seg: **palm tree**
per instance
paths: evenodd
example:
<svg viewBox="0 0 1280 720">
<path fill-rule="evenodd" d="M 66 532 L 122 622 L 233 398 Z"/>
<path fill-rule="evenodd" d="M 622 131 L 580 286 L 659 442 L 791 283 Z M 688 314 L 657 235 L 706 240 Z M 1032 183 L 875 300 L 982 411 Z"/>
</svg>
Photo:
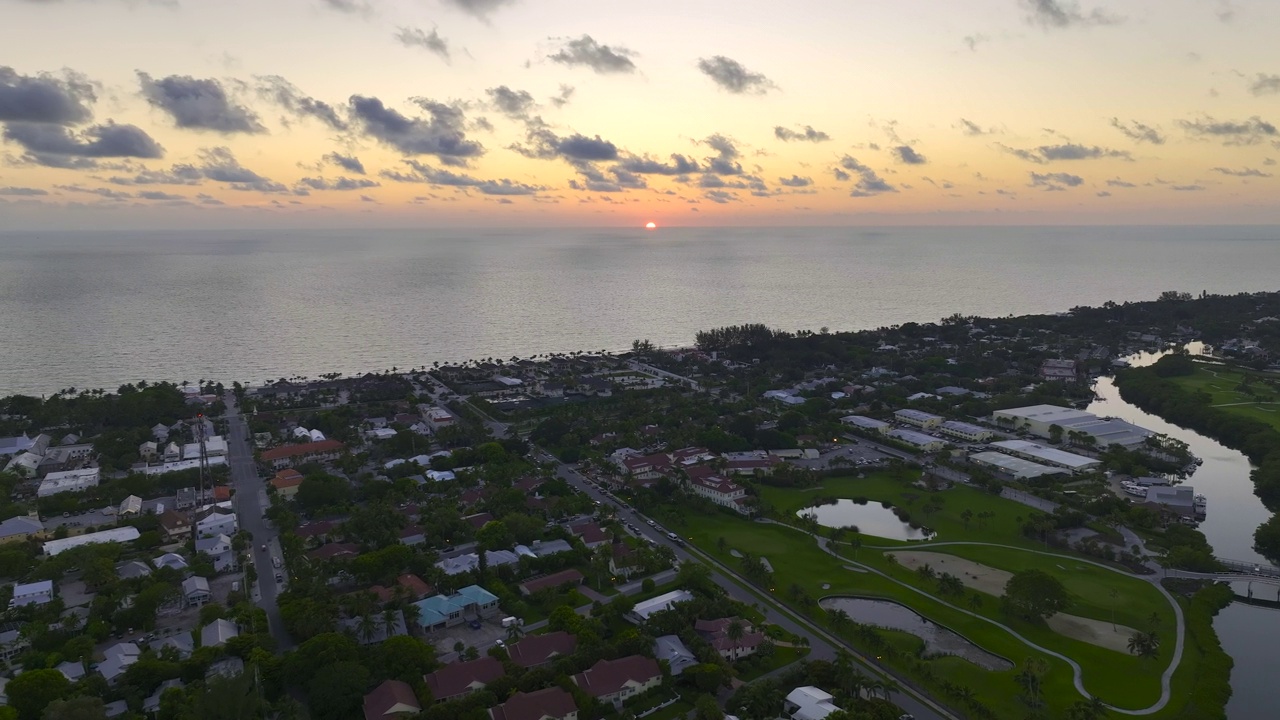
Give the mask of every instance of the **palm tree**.
<svg viewBox="0 0 1280 720">
<path fill-rule="evenodd" d="M 520 623 L 517 622 L 510 625 L 507 629 L 507 642 L 513 642 L 517 641 L 524 635 L 524 631 Z"/>
<path fill-rule="evenodd" d="M 930 564 L 926 563 L 917 568 L 918 573 L 923 579 L 932 580 L 936 578 L 936 573 L 933 569 Z"/>
<path fill-rule="evenodd" d="M 1119 596 L 1118 590 L 1112 587 L 1108 592 L 1109 597 L 1112 602 L 1111 612 L 1112 618 L 1113 631 L 1116 631 L 1115 612 L 1115 603 Z"/>
<path fill-rule="evenodd" d="M 848 626 L 851 621 L 851 619 L 847 612 L 842 609 L 838 608 L 833 610 L 829 613 L 829 620 L 833 629 L 839 631 Z"/>
<path fill-rule="evenodd" d="M 1082 700 L 1075 703 L 1070 707 L 1067 717 L 1071 720 L 1100 720 L 1108 715 L 1108 707 L 1098 697 L 1093 697 L 1087 700 Z"/>
<path fill-rule="evenodd" d="M 733 662 L 737 660 L 739 645 L 745 634 L 745 625 L 741 619 L 734 617 L 728 624 L 726 628 L 726 637 L 731 641 L 732 645 L 731 655 Z"/>
<path fill-rule="evenodd" d="M 975 610 L 979 609 L 982 606 L 983 602 L 981 595 L 975 592 L 976 593 L 971 594 L 968 602 L 970 609 Z"/>
<path fill-rule="evenodd" d="M 357 633 L 367 643 L 372 643 L 378 632 L 380 626 L 373 613 L 364 613 L 358 618 L 356 627 Z"/>
<path fill-rule="evenodd" d="M 1155 656 L 1158 650 L 1160 644 L 1160 640 L 1157 634 L 1153 632 L 1147 632 L 1137 631 L 1130 636 L 1127 644 L 1129 652 L 1140 657 L 1149 658 Z"/>
</svg>

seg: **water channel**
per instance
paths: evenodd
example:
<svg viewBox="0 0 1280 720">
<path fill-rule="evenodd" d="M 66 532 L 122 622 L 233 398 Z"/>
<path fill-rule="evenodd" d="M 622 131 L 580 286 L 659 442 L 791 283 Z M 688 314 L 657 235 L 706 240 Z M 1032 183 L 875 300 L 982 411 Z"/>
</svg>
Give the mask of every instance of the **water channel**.
<svg viewBox="0 0 1280 720">
<path fill-rule="evenodd" d="M 818 524 L 829 528 L 846 527 L 856 527 L 861 534 L 901 541 L 914 541 L 931 539 L 934 535 L 921 528 L 915 528 L 898 518 L 891 509 L 878 502 L 855 503 L 852 499 L 840 499 L 833 503 L 813 506 L 796 511 L 797 517 L 809 514 L 813 515 Z"/>
<path fill-rule="evenodd" d="M 1007 671 L 1014 667 L 1010 661 L 985 651 L 958 634 L 923 617 L 907 607 L 891 601 L 851 597 L 830 597 L 820 600 L 820 606 L 827 610 L 842 609 L 856 622 L 881 628 L 903 631 L 920 638 L 925 642 L 925 655 L 951 655 L 963 658 L 985 669 L 995 671 Z"/>
<path fill-rule="evenodd" d="M 1097 399 L 1086 409 L 1101 416 L 1116 417 L 1185 442 L 1203 463 L 1186 483 L 1208 497 L 1207 518 L 1199 527 L 1219 557 L 1267 563 L 1252 547 L 1254 529 L 1272 515 L 1254 494 L 1249 474 L 1252 466 L 1244 455 L 1196 432 L 1173 425 L 1122 400 L 1112 378 L 1104 376 L 1095 383 Z M 1231 679 L 1233 695 L 1226 709 L 1229 720 L 1249 720 L 1275 716 L 1274 700 L 1269 691 L 1274 678 L 1272 651 L 1280 645 L 1280 611 L 1236 602 L 1219 612 L 1213 626 L 1224 648 L 1234 661 Z M 1150 365 L 1164 353 L 1141 353 L 1125 358 L 1134 366 Z M 1276 586 L 1258 585 L 1253 588 L 1256 596 L 1270 598 Z M 1248 591 L 1244 584 L 1236 584 L 1235 591 L 1242 595 Z"/>
</svg>

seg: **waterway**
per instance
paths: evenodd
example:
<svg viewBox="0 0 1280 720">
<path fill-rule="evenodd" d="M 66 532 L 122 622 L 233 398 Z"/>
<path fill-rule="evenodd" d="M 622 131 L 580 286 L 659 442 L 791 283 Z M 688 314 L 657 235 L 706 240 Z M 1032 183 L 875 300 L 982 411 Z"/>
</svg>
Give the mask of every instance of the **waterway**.
<svg viewBox="0 0 1280 720">
<path fill-rule="evenodd" d="M 1272 515 L 1254 494 L 1249 474 L 1252 466 L 1244 455 L 1196 432 L 1169 423 L 1122 400 L 1112 378 L 1099 378 L 1095 386 L 1096 400 L 1086 409 L 1099 415 L 1120 418 L 1187 443 L 1191 451 L 1204 461 L 1187 482 L 1208 497 L 1207 519 L 1199 526 L 1219 557 L 1267 563 L 1252 547 L 1254 529 Z M 1236 602 L 1219 612 L 1213 626 L 1225 650 L 1234 660 L 1231 682 L 1233 695 L 1226 709 L 1229 720 L 1253 720 L 1276 715 L 1270 684 L 1274 682 L 1273 653 L 1280 644 L 1280 611 Z M 1141 353 L 1127 358 L 1134 367 L 1154 363 L 1164 353 Z M 1255 596 L 1270 598 L 1276 590 L 1275 586 L 1259 585 L 1254 588 Z M 1246 584 L 1236 584 L 1235 591 L 1244 595 L 1248 590 Z"/>
<path fill-rule="evenodd" d="M 878 502 L 855 503 L 853 500 L 845 498 L 829 504 L 813 506 L 797 511 L 797 516 L 812 514 L 819 525 L 832 528 L 841 527 L 856 527 L 861 534 L 901 541 L 914 541 L 931 539 L 934 535 L 921 528 L 915 528 L 899 519 L 892 510 Z"/>
<path fill-rule="evenodd" d="M 1006 671 L 1013 668 L 1013 664 L 1007 660 L 984 650 L 958 634 L 927 619 L 907 607 L 891 601 L 852 597 L 831 597 L 820 600 L 819 605 L 827 610 L 842 609 L 857 623 L 909 633 L 925 641 L 925 655 L 951 655 L 963 658 L 985 669 L 995 671 Z"/>
</svg>

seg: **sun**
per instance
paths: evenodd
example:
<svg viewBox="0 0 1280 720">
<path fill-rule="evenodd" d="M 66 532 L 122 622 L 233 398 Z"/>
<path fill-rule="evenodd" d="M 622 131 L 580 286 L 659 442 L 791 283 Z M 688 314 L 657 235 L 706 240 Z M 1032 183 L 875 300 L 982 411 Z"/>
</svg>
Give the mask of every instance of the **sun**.
<svg viewBox="0 0 1280 720">
<path fill-rule="evenodd" d="M 645 226 L 646 229 L 650 229 L 650 230 L 658 228 L 655 222 L 649 221 Z"/>
</svg>

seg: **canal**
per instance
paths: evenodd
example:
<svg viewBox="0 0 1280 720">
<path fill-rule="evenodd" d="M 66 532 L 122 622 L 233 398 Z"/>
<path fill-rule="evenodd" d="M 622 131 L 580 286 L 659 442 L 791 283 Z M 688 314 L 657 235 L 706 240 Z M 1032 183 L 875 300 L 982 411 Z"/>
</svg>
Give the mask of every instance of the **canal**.
<svg viewBox="0 0 1280 720">
<path fill-rule="evenodd" d="M 1207 518 L 1199 527 L 1219 557 L 1267 563 L 1252 547 L 1254 529 L 1272 515 L 1254 494 L 1249 474 L 1252 466 L 1244 455 L 1196 432 L 1169 423 L 1122 400 L 1112 378 L 1104 376 L 1095 383 L 1096 400 L 1086 409 L 1101 416 L 1116 417 L 1185 442 L 1203 463 L 1187 482 L 1208 497 Z M 1274 676 L 1272 651 L 1280 645 L 1280 611 L 1235 602 L 1220 612 L 1213 625 L 1224 648 L 1234 661 L 1231 679 L 1233 695 L 1226 709 L 1229 720 L 1248 720 L 1275 716 L 1274 701 L 1270 691 Z M 1126 358 L 1133 366 L 1149 365 L 1165 353 L 1142 353 Z M 1269 585 L 1257 585 L 1254 590 L 1256 596 L 1270 598 L 1277 588 Z M 1249 590 L 1242 584 L 1236 584 L 1235 591 L 1242 596 Z"/>
</svg>

